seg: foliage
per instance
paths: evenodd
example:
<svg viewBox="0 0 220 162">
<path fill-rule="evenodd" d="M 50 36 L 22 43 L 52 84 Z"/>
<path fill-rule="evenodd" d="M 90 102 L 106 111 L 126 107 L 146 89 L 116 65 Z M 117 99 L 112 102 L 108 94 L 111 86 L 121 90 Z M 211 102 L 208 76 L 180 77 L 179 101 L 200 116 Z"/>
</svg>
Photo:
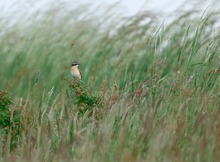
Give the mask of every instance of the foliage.
<svg viewBox="0 0 220 162">
<path fill-rule="evenodd" d="M 12 104 L 11 98 L 8 98 L 10 97 L 5 95 L 7 95 L 6 92 L 7 91 L 2 91 L 0 94 L 0 113 L 1 111 L 0 116 L 0 124 L 1 128 L 3 128 L 7 126 L 10 126 L 11 124 L 10 120 L 11 112 L 9 106 L 10 105 Z"/>
<path fill-rule="evenodd" d="M 0 92 L 0 133 L 3 140 L 2 142 L 3 146 L 7 146 L 6 145 L 7 140 L 11 140 L 10 145 L 11 149 L 15 147 L 17 144 L 17 140 L 20 130 L 20 120 L 21 116 L 18 110 L 13 109 L 11 105 L 13 103 L 11 98 L 8 93 L 7 94 L 6 90 Z M 10 139 L 7 139 L 8 137 Z"/>
<path fill-rule="evenodd" d="M 91 114 L 95 108 L 101 109 L 101 98 L 99 97 L 93 96 L 89 91 L 84 85 L 83 82 L 82 82 L 78 80 L 73 80 L 73 82 L 71 83 L 66 79 L 67 84 L 69 84 L 69 86 L 70 94 L 67 90 L 67 95 L 78 107 L 79 112 L 78 112 L 80 116 L 84 116 L 85 114 L 85 113 L 89 112 L 90 116 Z M 96 117 L 99 118 L 99 116 Z M 70 95 L 71 94 L 71 97 Z"/>
</svg>

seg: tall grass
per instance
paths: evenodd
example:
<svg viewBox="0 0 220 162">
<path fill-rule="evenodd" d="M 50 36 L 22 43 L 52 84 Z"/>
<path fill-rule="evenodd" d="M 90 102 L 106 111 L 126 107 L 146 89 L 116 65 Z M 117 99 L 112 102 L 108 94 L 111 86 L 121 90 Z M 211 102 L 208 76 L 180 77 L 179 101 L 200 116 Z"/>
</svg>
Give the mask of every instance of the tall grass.
<svg viewBox="0 0 220 162">
<path fill-rule="evenodd" d="M 20 118 L 19 134 L 11 147 L 10 143 L 14 140 L 12 136 L 3 136 L 6 129 L 11 132 L 11 125 L 0 130 L 0 161 L 122 161 L 218 161 L 220 153 L 220 126 L 219 121 L 220 89 L 219 74 L 220 70 L 219 43 L 219 30 L 216 26 L 219 17 L 219 13 L 205 11 L 202 15 L 192 10 L 181 13 L 168 25 L 161 24 L 156 14 L 144 12 L 132 17 L 117 17 L 109 10 L 105 15 L 93 14 L 85 9 L 70 9 L 65 12 L 56 5 L 41 13 L 37 12 L 27 16 L 23 14 L 17 15 L 15 20 L 11 14 L 8 18 L 1 19 L 0 26 L 3 30 L 0 34 L 0 75 L 0 90 L 6 89 L 12 97 L 13 102 L 10 106 L 11 110 L 19 111 Z M 80 104 L 73 102 L 77 97 L 76 95 L 69 96 L 67 91 L 71 91 L 66 80 L 72 81 L 69 71 L 70 63 L 76 59 L 80 63 L 80 69 L 83 75 L 83 84 L 93 96 L 98 96 L 102 105 L 92 107 L 92 112 L 85 111 L 83 115 L 79 115 Z M 96 112 L 101 114 L 98 119 Z"/>
</svg>

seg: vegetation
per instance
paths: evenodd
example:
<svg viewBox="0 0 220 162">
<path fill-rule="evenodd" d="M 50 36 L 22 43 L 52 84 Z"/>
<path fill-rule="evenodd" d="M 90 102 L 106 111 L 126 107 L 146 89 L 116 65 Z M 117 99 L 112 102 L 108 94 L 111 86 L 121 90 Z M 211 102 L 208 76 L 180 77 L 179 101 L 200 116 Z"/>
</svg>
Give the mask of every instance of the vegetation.
<svg viewBox="0 0 220 162">
<path fill-rule="evenodd" d="M 24 13 L 15 12 L 16 18 L 10 17 L 0 19 L 0 26 L 2 30 L 0 34 L 0 83 L 0 111 L 0 161 L 80 161 L 85 162 L 92 161 L 97 162 L 128 161 L 176 161 L 180 162 L 203 161 L 218 161 L 220 154 L 220 80 L 219 76 L 220 66 L 219 44 L 220 44 L 219 30 L 217 26 L 219 18 L 219 13 L 206 11 L 202 13 L 193 10 L 175 13 L 176 15 L 170 24 L 161 24 L 157 14 L 144 12 L 132 17 L 118 17 L 109 9 L 104 15 L 102 12 L 91 14 L 91 10 L 83 6 L 73 9 L 57 4 L 43 12 L 30 13 L 26 17 Z M 70 63 L 75 60 L 80 61 L 80 69 L 83 75 L 83 83 L 74 82 L 70 74 Z M 11 94 L 6 94 L 5 88 Z M 66 7 L 65 13 L 62 7 Z M 4 108 L 6 115 L 2 112 Z"/>
<path fill-rule="evenodd" d="M 21 115 L 17 109 L 15 109 L 15 106 L 11 106 L 12 104 L 12 100 L 8 93 L 4 90 L 5 91 L 0 92 L 0 121 L 1 139 L 1 144 L 4 149 L 5 152 L 7 152 L 14 148 L 17 144 L 18 138 L 20 134 L 20 123 Z"/>
</svg>

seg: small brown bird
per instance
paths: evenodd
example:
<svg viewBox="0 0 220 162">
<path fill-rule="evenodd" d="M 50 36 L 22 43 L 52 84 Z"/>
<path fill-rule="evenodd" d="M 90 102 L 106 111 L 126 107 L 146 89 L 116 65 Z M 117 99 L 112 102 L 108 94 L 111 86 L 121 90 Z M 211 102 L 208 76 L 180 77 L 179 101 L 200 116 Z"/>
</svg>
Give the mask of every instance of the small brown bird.
<svg viewBox="0 0 220 162">
<path fill-rule="evenodd" d="M 72 61 L 71 67 L 71 71 L 70 69 L 71 74 L 74 78 L 78 80 L 82 80 L 82 76 L 80 70 L 78 69 L 79 63 L 75 61 L 73 63 Z"/>
</svg>

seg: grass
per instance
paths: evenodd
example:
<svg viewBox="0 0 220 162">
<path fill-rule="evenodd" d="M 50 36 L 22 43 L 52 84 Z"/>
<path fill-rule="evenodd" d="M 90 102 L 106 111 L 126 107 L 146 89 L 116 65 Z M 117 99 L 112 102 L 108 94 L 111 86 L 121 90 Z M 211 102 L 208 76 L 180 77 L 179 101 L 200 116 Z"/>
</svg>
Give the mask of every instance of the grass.
<svg viewBox="0 0 220 162">
<path fill-rule="evenodd" d="M 0 161 L 107 161 L 184 161 L 218 161 L 220 153 L 220 125 L 219 121 L 220 89 L 219 74 L 220 70 L 219 43 L 219 29 L 215 26 L 218 22 L 219 13 L 205 11 L 202 15 L 192 10 L 181 13 L 168 25 L 161 24 L 157 15 L 144 13 L 131 17 L 118 17 L 110 23 L 103 18 L 110 18 L 115 16 L 110 9 L 106 15 L 91 14 L 85 10 L 70 10 L 65 14 L 58 5 L 50 8 L 43 13 L 34 13 L 30 15 L 18 14 L 16 19 L 1 19 L 0 25 L 3 30 L 0 35 L 0 72 L 1 107 L 10 112 L 16 111 L 16 115 L 8 114 L 5 118 L 9 123 L 0 122 Z M 80 68 L 83 75 L 83 84 L 78 86 L 73 82 L 69 71 L 70 63 L 76 59 L 80 63 Z M 6 106 L 2 104 L 2 96 L 6 97 L 7 101 Z M 13 118 L 20 125 L 13 129 Z"/>
</svg>

